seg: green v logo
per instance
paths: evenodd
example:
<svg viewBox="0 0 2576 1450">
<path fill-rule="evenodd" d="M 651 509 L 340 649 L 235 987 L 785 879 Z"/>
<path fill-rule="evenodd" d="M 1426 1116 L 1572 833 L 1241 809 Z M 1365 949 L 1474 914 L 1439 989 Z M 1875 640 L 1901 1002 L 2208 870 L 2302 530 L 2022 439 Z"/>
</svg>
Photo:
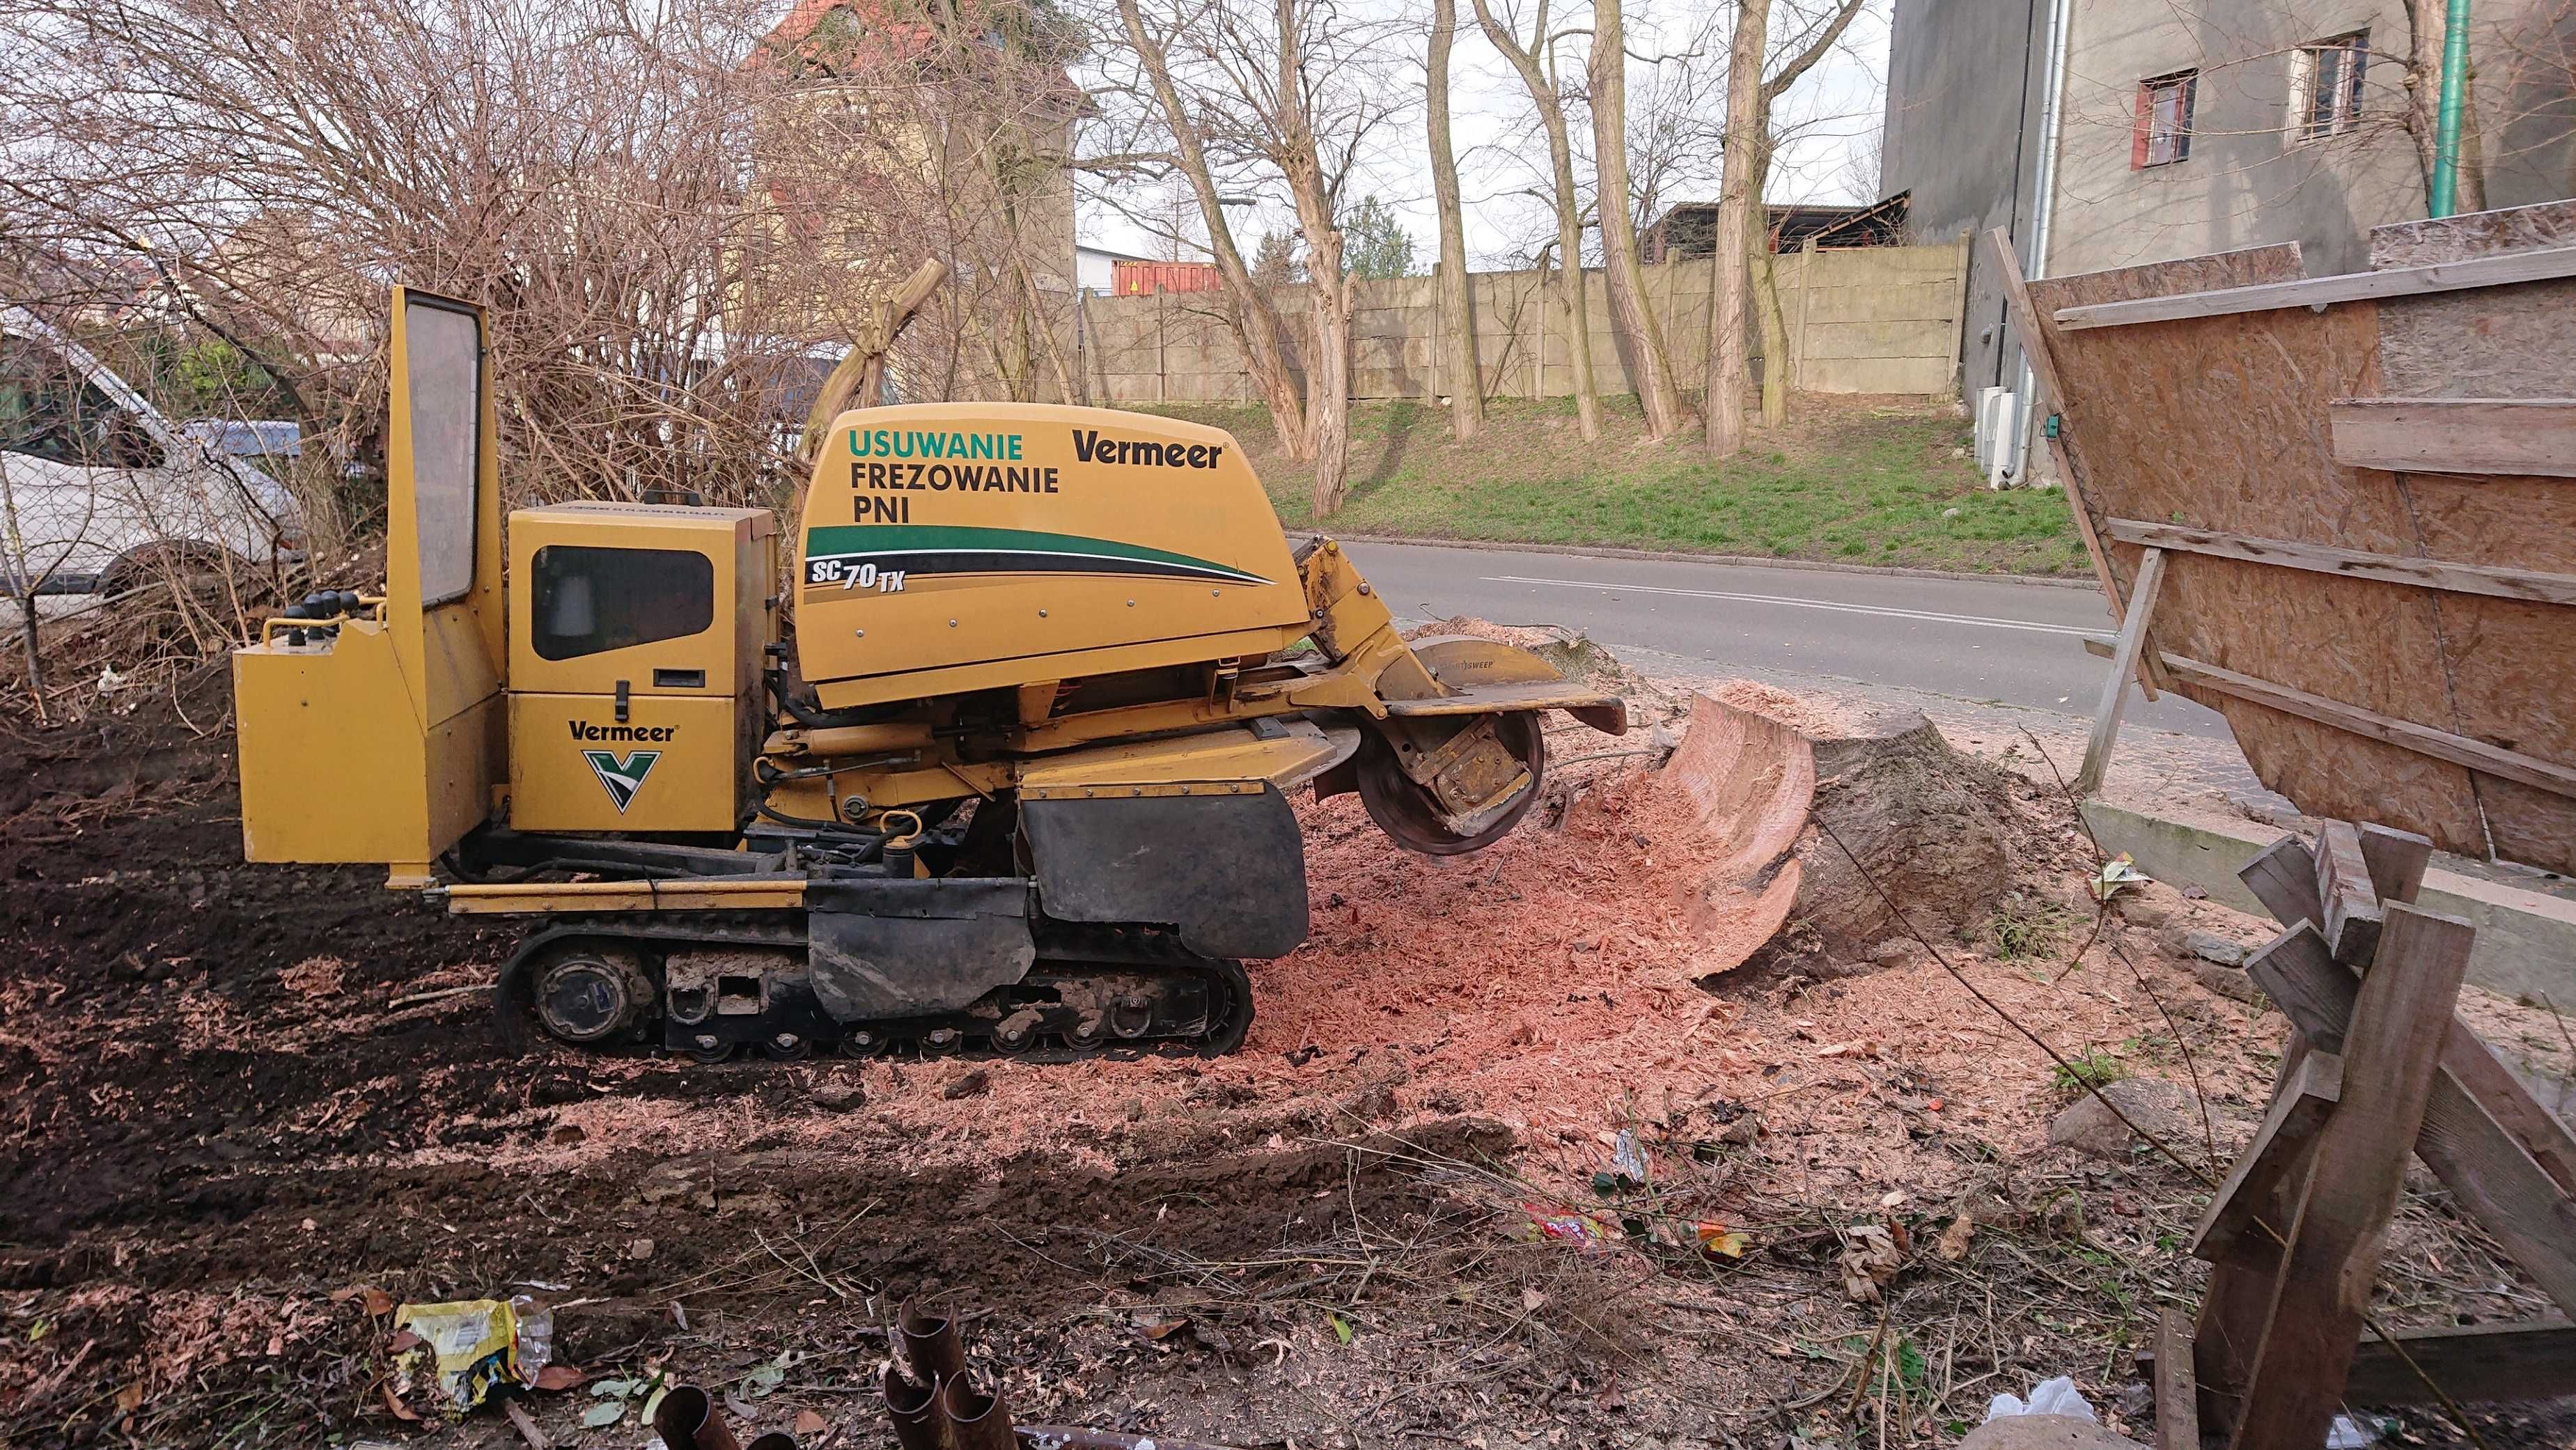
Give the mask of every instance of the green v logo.
<svg viewBox="0 0 2576 1450">
<path fill-rule="evenodd" d="M 586 761 L 597 776 L 621 815 L 625 814 L 661 753 L 657 751 L 636 751 L 621 760 L 610 751 L 591 750 L 582 752 Z"/>
</svg>

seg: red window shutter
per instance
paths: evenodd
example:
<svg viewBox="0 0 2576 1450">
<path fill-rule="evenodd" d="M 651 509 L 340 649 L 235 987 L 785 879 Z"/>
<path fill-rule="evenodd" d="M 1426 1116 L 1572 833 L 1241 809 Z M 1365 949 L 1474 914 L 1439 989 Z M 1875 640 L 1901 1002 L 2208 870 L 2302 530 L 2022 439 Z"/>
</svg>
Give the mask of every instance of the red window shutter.
<svg viewBox="0 0 2576 1450">
<path fill-rule="evenodd" d="M 2153 87 L 2142 82 L 2137 89 L 2135 126 L 2133 134 L 2132 169 L 2142 169 L 2147 165 L 2153 106 Z"/>
</svg>

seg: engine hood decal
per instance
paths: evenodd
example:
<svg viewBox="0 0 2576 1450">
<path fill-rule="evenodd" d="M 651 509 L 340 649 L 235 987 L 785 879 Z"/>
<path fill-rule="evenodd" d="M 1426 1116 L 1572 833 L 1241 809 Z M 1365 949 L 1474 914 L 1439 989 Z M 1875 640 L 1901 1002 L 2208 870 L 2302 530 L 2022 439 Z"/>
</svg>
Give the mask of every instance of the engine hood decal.
<svg viewBox="0 0 2576 1450">
<path fill-rule="evenodd" d="M 874 565 L 874 572 L 927 576 L 1034 573 L 1148 576 L 1259 585 L 1273 582 L 1256 574 L 1198 557 L 1100 538 L 993 527 L 918 525 L 842 525 L 811 528 L 806 537 L 805 578 L 810 587 L 855 579 L 861 566 Z"/>
</svg>

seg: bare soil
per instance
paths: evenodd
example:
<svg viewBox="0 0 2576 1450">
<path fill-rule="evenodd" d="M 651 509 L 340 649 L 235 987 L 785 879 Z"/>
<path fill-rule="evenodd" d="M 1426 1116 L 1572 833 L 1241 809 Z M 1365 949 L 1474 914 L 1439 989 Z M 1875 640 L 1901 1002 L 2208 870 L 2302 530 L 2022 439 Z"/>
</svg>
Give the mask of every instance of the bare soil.
<svg viewBox="0 0 2576 1450">
<path fill-rule="evenodd" d="M 870 1387 L 896 1297 L 946 1297 L 1019 1417 L 1275 1447 L 1948 1444 L 1996 1393 L 2069 1373 L 2107 1418 L 2139 1434 L 2148 1410 L 2132 1363 L 2160 1304 L 2193 1302 L 2200 1271 L 2182 1254 L 2202 1184 L 2146 1151 L 2112 1163 L 2047 1147 L 2046 1124 L 2070 1093 L 2046 1053 L 1970 998 L 1933 952 L 2066 1055 L 2198 1085 L 2211 1114 L 2174 1144 L 2195 1165 L 2243 1140 L 2268 1089 L 2282 1020 L 2207 989 L 2156 941 L 2177 920 L 2257 934 L 2260 926 L 2155 886 L 2099 922 L 2081 887 L 2092 858 L 2061 799 L 2027 777 L 1994 772 L 1984 806 L 2005 862 L 1992 909 L 1959 927 L 1699 975 L 1706 930 L 1672 905 L 1692 848 L 1645 755 L 1570 765 L 1560 797 L 1492 852 L 1440 863 L 1397 851 L 1345 799 L 1306 808 L 1315 940 L 1253 974 L 1260 1017 L 1244 1052 L 1224 1061 L 690 1063 L 500 1052 L 476 991 L 510 940 L 383 890 L 371 870 L 243 866 L 225 733 L 221 673 L 182 677 L 152 703 L 0 747 L 0 1446 L 520 1442 L 491 1407 L 450 1425 L 403 1423 L 384 1404 L 387 1325 L 360 1286 L 405 1302 L 529 1293 L 556 1306 L 559 1358 L 598 1375 L 710 1383 L 763 1429 L 807 1421 L 806 1445 L 889 1445 Z M 2433 1196 L 2410 1197 L 2381 1301 L 2395 1323 L 2527 1317 L 2532 1297 Z M 526 1402 L 556 1445 L 641 1445 L 638 1421 L 585 1430 L 597 1384 Z M 1845 1246 L 1875 1224 L 1900 1257 L 1874 1303 L 1846 1289 Z M 2563 1411 L 2479 1410 L 2488 1445 L 2566 1444 Z M 1646 727 L 1623 743 L 1552 736 L 1559 751 L 1638 748 L 1680 700 L 1638 681 Z M 2489 1001 L 2500 1034 L 2545 1043 L 2549 1019 Z M 1612 1176 L 1620 1133 L 1635 1135 L 1647 1182 Z M 1773 699 L 1810 729 L 1832 721 L 1830 704 Z M 2407 1416 L 2411 1443 L 2451 1443 L 2438 1418 Z"/>
</svg>

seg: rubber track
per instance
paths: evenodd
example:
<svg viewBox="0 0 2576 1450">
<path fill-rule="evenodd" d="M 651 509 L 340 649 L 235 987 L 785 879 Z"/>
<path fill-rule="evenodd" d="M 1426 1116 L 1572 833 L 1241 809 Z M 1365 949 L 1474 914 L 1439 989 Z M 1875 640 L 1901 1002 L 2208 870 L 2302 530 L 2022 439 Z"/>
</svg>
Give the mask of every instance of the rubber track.
<svg viewBox="0 0 2576 1450">
<path fill-rule="evenodd" d="M 1058 1039 L 1015 1052 L 1001 1051 L 989 1042 L 990 1021 L 961 1013 L 842 1024 L 844 1034 L 867 1031 L 877 1040 L 861 1054 L 1066 1062 L 1095 1058 L 1128 1059 L 1179 1051 L 1212 1058 L 1238 1049 L 1254 1016 L 1249 980 L 1240 963 L 1191 954 L 1169 932 L 1139 927 L 1049 922 L 1039 923 L 1038 957 L 1025 982 L 1042 983 L 1110 972 L 1193 976 L 1208 983 L 1212 1005 L 1207 1029 L 1196 1036 L 1134 1042 L 1112 1038 L 1086 1047 Z M 692 912 L 684 924 L 667 917 L 640 921 L 629 915 L 557 917 L 525 938 L 494 988 L 495 1025 L 504 1044 L 525 1052 L 541 1040 L 558 1048 L 607 1056 L 646 1057 L 672 1053 L 658 1042 L 601 1046 L 564 1042 L 544 1032 L 535 1019 L 528 967 L 547 946 L 582 939 L 640 943 L 665 951 L 685 946 L 775 949 L 801 953 L 807 946 L 803 912 Z M 944 1026 L 960 1033 L 958 1046 L 931 1048 L 927 1036 Z M 827 1054 L 840 1044 L 817 1044 Z"/>
</svg>

